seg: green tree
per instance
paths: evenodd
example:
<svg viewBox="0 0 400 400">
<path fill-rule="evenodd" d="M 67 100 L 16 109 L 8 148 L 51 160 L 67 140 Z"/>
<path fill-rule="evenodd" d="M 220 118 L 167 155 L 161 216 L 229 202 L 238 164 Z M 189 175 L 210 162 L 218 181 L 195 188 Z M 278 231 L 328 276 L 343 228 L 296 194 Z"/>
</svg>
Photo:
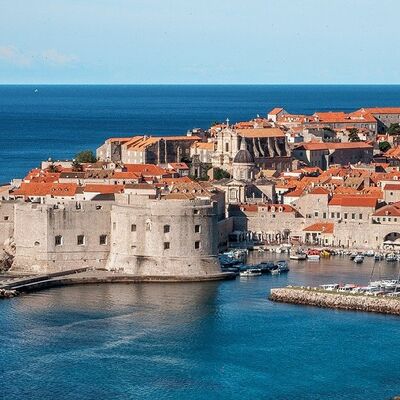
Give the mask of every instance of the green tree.
<svg viewBox="0 0 400 400">
<path fill-rule="evenodd" d="M 214 169 L 214 179 L 216 180 L 220 180 L 226 178 L 230 178 L 230 174 L 226 171 L 218 167 Z"/>
<path fill-rule="evenodd" d="M 55 164 L 53 163 L 51 163 L 48 167 L 48 169 L 47 167 L 48 172 L 53 173 L 57 173 L 58 171 L 58 170 Z"/>
<path fill-rule="evenodd" d="M 384 141 L 379 143 L 379 150 L 384 153 L 385 152 L 391 148 L 391 146 L 388 141 Z"/>
<path fill-rule="evenodd" d="M 94 163 L 98 160 L 92 150 L 86 150 L 80 152 L 75 155 L 75 160 L 79 163 Z"/>
<path fill-rule="evenodd" d="M 361 141 L 358 135 L 358 129 L 356 128 L 350 128 L 349 131 L 349 135 L 348 135 L 350 143 L 351 142 L 357 142 Z"/>
<path fill-rule="evenodd" d="M 399 135 L 400 133 L 400 124 L 398 123 L 392 123 L 388 129 L 387 132 L 389 135 Z"/>
<path fill-rule="evenodd" d="M 72 171 L 77 172 L 81 172 L 83 169 L 82 165 L 75 159 L 74 159 L 72 163 Z"/>
</svg>

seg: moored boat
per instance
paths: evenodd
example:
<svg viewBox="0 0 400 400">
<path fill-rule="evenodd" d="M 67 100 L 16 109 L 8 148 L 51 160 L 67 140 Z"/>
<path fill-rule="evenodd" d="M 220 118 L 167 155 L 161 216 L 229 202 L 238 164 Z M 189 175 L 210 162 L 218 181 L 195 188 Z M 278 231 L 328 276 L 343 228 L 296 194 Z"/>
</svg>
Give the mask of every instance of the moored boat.
<svg viewBox="0 0 400 400">
<path fill-rule="evenodd" d="M 364 259 L 364 256 L 360 254 L 358 254 L 354 259 L 353 261 L 358 264 L 363 263 Z"/>
<path fill-rule="evenodd" d="M 260 269 L 256 268 L 251 268 L 240 272 L 240 277 L 247 277 L 260 276 L 262 273 Z"/>
<path fill-rule="evenodd" d="M 320 260 L 320 252 L 319 250 L 311 249 L 307 251 L 307 259 L 311 261 L 316 261 Z"/>
</svg>

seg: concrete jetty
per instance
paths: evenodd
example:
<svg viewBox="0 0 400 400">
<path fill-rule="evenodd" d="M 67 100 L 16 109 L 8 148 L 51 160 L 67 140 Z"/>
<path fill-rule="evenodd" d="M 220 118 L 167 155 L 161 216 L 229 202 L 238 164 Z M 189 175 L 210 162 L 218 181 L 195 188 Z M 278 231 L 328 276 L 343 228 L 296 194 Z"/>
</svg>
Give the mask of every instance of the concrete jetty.
<svg viewBox="0 0 400 400">
<path fill-rule="evenodd" d="M 80 268 L 56 273 L 19 277 L 14 277 L 10 276 L 7 280 L 0 282 L 0 298 L 11 298 L 20 293 L 37 291 L 50 288 L 70 285 L 87 284 L 116 283 L 145 283 L 154 282 L 158 283 L 165 282 L 199 282 L 223 280 L 236 279 L 235 273 L 225 272 L 215 274 L 186 276 L 141 276 L 114 271 L 100 270 L 96 270 L 89 268 Z M 9 294 L 1 296 L 2 291 Z"/>
<path fill-rule="evenodd" d="M 373 296 L 357 294 L 340 293 L 320 290 L 316 288 L 292 287 L 280 288 L 271 289 L 269 299 L 273 301 L 303 305 L 308 305 L 326 308 L 371 312 L 398 315 L 400 315 L 400 299 L 383 296 Z"/>
</svg>

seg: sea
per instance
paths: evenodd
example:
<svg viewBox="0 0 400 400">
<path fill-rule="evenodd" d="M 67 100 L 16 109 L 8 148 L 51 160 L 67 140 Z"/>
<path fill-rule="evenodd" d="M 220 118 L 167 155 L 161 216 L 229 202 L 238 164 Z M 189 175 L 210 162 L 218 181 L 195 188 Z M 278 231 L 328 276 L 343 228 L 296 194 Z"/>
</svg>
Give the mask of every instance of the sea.
<svg viewBox="0 0 400 400">
<path fill-rule="evenodd" d="M 355 264 L 347 258 L 337 256 L 320 262 L 290 262 L 290 273 L 278 276 L 267 275 L 225 282 L 149 284 L 106 284 L 57 288 L 0 301 L 0 399 L 66 399 L 191 399 L 342 400 L 387 400 L 400 393 L 400 319 L 394 316 L 274 303 L 268 300 L 269 289 L 290 284 L 315 285 L 326 283 L 367 283 L 371 277 L 398 277 L 400 264 L 376 263 L 368 257 L 362 265 Z M 282 106 L 294 113 L 336 110 L 350 111 L 363 106 L 400 106 L 400 86 L 22 86 L 0 86 L 0 173 L 2 183 L 20 176 L 46 158 L 60 159 L 69 158 L 82 149 L 94 149 L 108 137 L 143 133 L 170 135 L 182 134 L 194 127 L 207 127 L 214 121 L 239 121 L 262 115 L 275 106 Z M 250 262 L 257 263 L 274 257 L 266 253 L 251 255 Z"/>
<path fill-rule="evenodd" d="M 0 85 L 0 183 L 5 183 L 16 177 L 22 178 L 31 168 L 39 166 L 41 161 L 50 158 L 56 160 L 73 158 L 77 152 L 87 149 L 95 150 L 108 137 L 140 134 L 157 135 L 183 135 L 191 128 L 208 128 L 211 123 L 228 119 L 232 122 L 248 120 L 257 116 L 265 116 L 268 111 L 277 106 L 285 107 L 289 112 L 311 114 L 317 111 L 341 110 L 349 111 L 368 106 L 400 106 L 400 85 L 344 85 L 340 86 L 334 85 L 185 85 L 87 85 L 36 85 Z"/>
</svg>

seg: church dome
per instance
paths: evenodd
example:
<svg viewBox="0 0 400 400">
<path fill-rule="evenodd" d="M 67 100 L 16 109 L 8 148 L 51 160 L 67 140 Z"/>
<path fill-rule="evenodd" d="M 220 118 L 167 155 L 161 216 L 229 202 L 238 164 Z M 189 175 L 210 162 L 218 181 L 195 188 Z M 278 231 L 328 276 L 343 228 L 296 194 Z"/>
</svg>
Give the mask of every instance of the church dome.
<svg viewBox="0 0 400 400">
<path fill-rule="evenodd" d="M 238 164 L 250 164 L 254 163 L 254 160 L 251 154 L 247 149 L 247 147 L 244 139 L 243 137 L 241 144 L 240 149 L 234 158 L 233 163 Z"/>
</svg>

